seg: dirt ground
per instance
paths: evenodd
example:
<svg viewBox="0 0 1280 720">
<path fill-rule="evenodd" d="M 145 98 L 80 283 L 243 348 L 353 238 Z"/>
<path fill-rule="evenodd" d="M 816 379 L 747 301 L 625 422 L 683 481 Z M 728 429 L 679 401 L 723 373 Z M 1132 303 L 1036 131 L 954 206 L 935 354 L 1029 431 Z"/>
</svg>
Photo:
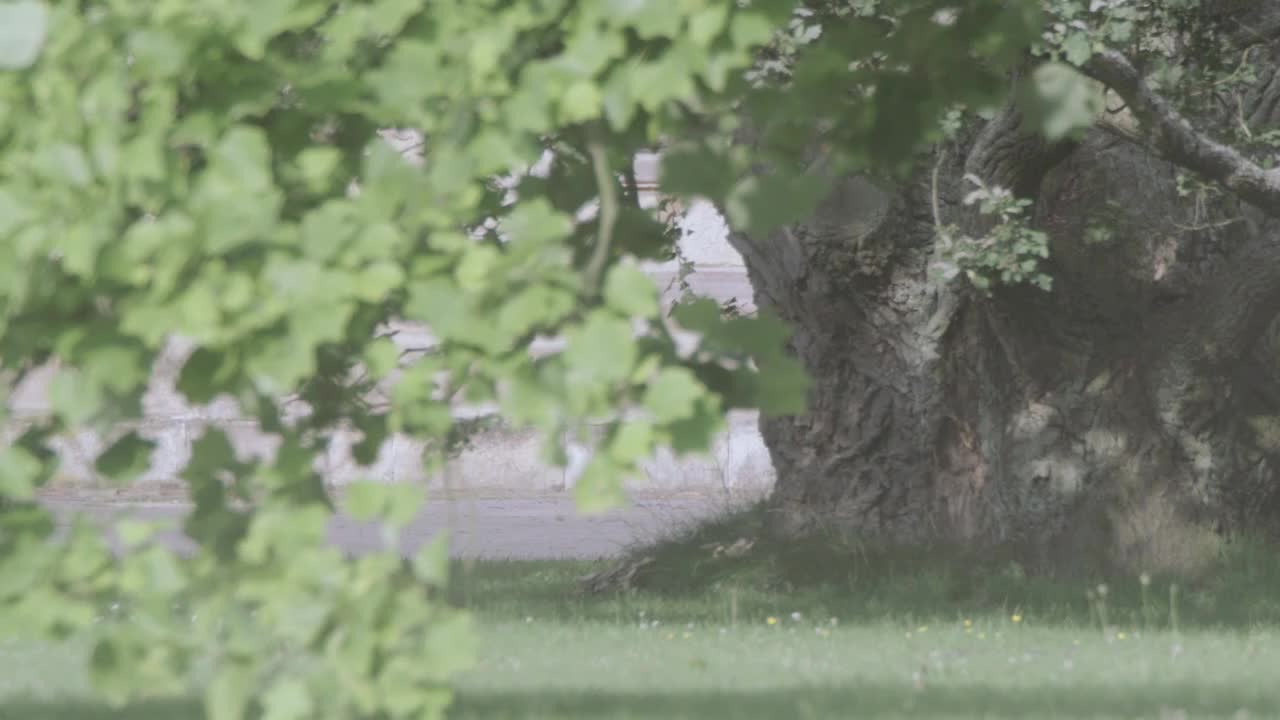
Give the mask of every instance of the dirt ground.
<svg viewBox="0 0 1280 720">
<path fill-rule="evenodd" d="M 595 558 L 615 555 L 629 546 L 653 541 L 737 505 L 721 495 L 635 496 L 629 506 L 598 515 L 587 516 L 578 513 L 570 496 L 559 493 L 534 495 L 493 495 L 431 500 L 401 538 L 402 551 L 411 553 L 442 530 L 451 530 L 453 554 L 460 557 L 525 559 L 556 558 Z M 113 518 L 128 516 L 150 520 L 180 520 L 190 508 L 182 502 L 119 502 L 106 497 L 63 495 L 42 500 L 54 510 L 64 528 L 78 512 L 109 526 Z M 354 556 L 380 547 L 379 527 L 337 515 L 330 527 L 330 541 Z M 181 549 L 190 545 L 178 532 L 165 533 L 165 541 Z"/>
</svg>

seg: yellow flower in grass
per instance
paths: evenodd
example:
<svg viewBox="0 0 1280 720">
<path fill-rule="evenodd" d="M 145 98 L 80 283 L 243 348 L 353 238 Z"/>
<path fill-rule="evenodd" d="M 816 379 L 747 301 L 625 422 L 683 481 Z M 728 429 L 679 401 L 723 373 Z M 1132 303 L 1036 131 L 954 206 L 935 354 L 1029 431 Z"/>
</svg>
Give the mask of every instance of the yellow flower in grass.
<svg viewBox="0 0 1280 720">
<path fill-rule="evenodd" d="M 1016 613 L 1011 616 L 1011 621 L 1016 624 L 1022 622 L 1023 618 L 1021 614 Z"/>
<path fill-rule="evenodd" d="M 770 616 L 766 618 L 766 623 L 771 626 L 778 624 L 778 620 L 775 616 Z"/>
<path fill-rule="evenodd" d="M 963 626 L 966 628 L 971 628 L 973 625 L 973 621 L 970 619 L 965 619 L 963 622 Z"/>
</svg>

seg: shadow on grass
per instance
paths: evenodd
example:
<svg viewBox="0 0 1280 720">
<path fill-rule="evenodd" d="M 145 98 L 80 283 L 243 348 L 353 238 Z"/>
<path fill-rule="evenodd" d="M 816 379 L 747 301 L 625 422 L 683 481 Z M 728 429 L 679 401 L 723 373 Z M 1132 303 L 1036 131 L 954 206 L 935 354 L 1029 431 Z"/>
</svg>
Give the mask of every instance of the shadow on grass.
<svg viewBox="0 0 1280 720">
<path fill-rule="evenodd" d="M 732 718 L 899 718 L 905 715 L 918 718 L 1123 718 L 1168 716 L 1205 718 L 1280 717 L 1280 688 L 1271 687 L 1244 694 L 1240 688 L 1212 688 L 1157 684 L 1119 688 L 1077 685 L 1049 688 L 1002 689 L 983 687 L 909 689 L 905 686 L 865 685 L 848 687 L 726 693 L 709 691 L 659 693 L 626 693 L 603 691 L 535 691 L 468 693 L 460 698 L 447 716 L 455 720 L 537 718 L 591 719 L 606 718 L 705 718 L 712 720 Z M 198 703 L 174 700 L 136 704 L 117 711 L 89 703 L 21 701 L 0 707 L 0 720 L 201 720 L 205 717 Z"/>
<path fill-rule="evenodd" d="M 978 552 L 951 547 L 875 548 L 826 537 L 784 542 L 767 540 L 763 505 L 718 518 L 667 541 L 633 550 L 628 559 L 653 558 L 633 575 L 627 589 L 584 596 L 577 592 L 577 577 L 611 565 L 578 561 L 490 562 L 455 568 L 453 600 L 491 617 L 579 620 L 634 620 L 635 612 L 661 610 L 666 621 L 727 623 L 734 617 L 748 620 L 796 610 L 810 617 L 836 616 L 843 622 L 861 622 L 954 620 L 961 615 L 1024 613 L 1046 623 L 1093 624 L 1102 616 L 1087 594 L 1105 583 L 1105 614 L 1111 624 L 1147 628 L 1243 628 L 1280 624 L 1280 556 L 1271 545 L 1237 541 L 1223 544 L 1216 566 L 1193 577 L 1141 577 L 1103 569 L 1076 568 L 1070 574 L 1029 566 L 1017 548 L 988 548 Z"/>
<path fill-rule="evenodd" d="M 1255 717 L 1276 717 L 1280 707 L 1280 694 L 1273 688 L 1263 694 L 1242 698 L 1240 688 L 1194 688 L 1171 685 L 1152 685 L 1121 688 L 1079 686 L 1012 690 L 977 687 L 912 690 L 903 686 L 863 686 L 845 688 L 723 693 L 697 692 L 658 694 L 634 694 L 603 692 L 521 692 L 463 696 L 450 714 L 450 718 L 585 718 L 824 718 L 848 717 L 865 718 L 1051 718 L 1156 717 L 1181 710 L 1191 717 L 1241 717 L 1241 709 Z"/>
</svg>

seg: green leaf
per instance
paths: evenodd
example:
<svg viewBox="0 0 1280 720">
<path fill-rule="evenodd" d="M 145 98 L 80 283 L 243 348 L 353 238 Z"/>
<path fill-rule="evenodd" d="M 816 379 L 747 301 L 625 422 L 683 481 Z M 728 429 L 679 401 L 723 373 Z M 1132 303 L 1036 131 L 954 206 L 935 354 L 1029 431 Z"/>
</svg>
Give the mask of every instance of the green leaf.
<svg viewBox="0 0 1280 720">
<path fill-rule="evenodd" d="M 800 414 L 807 410 L 809 393 L 811 382 L 803 367 L 799 362 L 787 357 L 778 357 L 758 363 L 758 380 L 756 400 L 761 413 L 769 417 Z"/>
<path fill-rule="evenodd" d="M 1066 38 L 1062 45 L 1065 58 L 1068 63 L 1078 66 L 1089 60 L 1093 53 L 1091 42 L 1088 35 L 1083 32 L 1074 32 Z"/>
<path fill-rule="evenodd" d="M 686 197 L 705 197 L 715 202 L 721 202 L 734 187 L 735 169 L 730 159 L 722 153 L 718 153 L 706 147 L 685 145 L 675 147 L 661 155 L 660 182 L 663 192 Z"/>
<path fill-rule="evenodd" d="M 0 237 L 5 237 L 30 220 L 34 214 L 32 209 L 26 206 L 10 191 L 0 188 Z"/>
<path fill-rule="evenodd" d="M 757 236 L 762 236 L 779 227 L 799 220 L 811 214 L 827 190 L 826 180 L 817 176 L 776 173 L 768 175 L 747 177 L 737 184 L 725 200 L 725 211 L 732 228 Z"/>
<path fill-rule="evenodd" d="M 149 358 L 145 358 L 138 347 L 122 343 L 106 341 L 89 343 L 82 347 L 78 347 L 76 351 L 83 361 L 84 372 L 95 382 L 116 394 L 126 394 L 145 384 L 148 376 Z"/>
<path fill-rule="evenodd" d="M 147 586 L 154 592 L 162 596 L 172 596 L 182 591 L 189 580 L 184 576 L 183 567 L 178 558 L 171 549 L 160 545 L 149 545 L 136 556 L 145 565 L 147 573 Z"/>
<path fill-rule="evenodd" d="M 588 464 L 579 478 L 575 481 L 574 494 L 576 506 L 581 513 L 588 515 L 599 514 L 626 504 L 627 499 L 621 483 L 624 470 L 603 456 L 597 455 Z"/>
<path fill-rule="evenodd" d="M 28 67 L 36 62 L 46 37 L 49 20 L 48 8 L 45 3 L 37 0 L 9 0 L 0 3 L 0 70 L 19 70 Z"/>
<path fill-rule="evenodd" d="M 643 0 L 608 0 L 608 18 L 616 23 L 627 24 L 634 28 L 641 38 L 673 37 L 679 32 L 684 18 L 682 12 L 663 3 L 647 2 Z"/>
<path fill-rule="evenodd" d="M 1092 125 L 1097 115 L 1103 111 L 1104 107 L 1102 94 L 1089 79 L 1070 66 L 1060 63 L 1046 63 L 1035 70 L 1021 92 L 1026 120 L 1043 133 L 1046 138 L 1052 141 L 1078 135 Z"/>
<path fill-rule="evenodd" d="M 289 509 L 269 508 L 260 510 L 252 517 L 247 534 L 237 549 L 240 559 L 252 564 L 260 564 L 270 561 L 273 551 L 276 557 L 296 556 L 317 543 L 324 541 L 329 515 L 325 509 L 313 504 L 302 508 Z"/>
<path fill-rule="evenodd" d="M 599 116 L 602 104 L 602 96 L 600 90 L 594 83 L 587 80 L 581 80 L 570 85 L 561 98 L 561 113 L 563 121 L 569 124 L 583 122 Z"/>
<path fill-rule="evenodd" d="M 210 720 L 244 720 L 252 694 L 254 681 L 251 668 L 233 662 L 224 663 L 217 671 L 205 692 L 205 710 Z"/>
<path fill-rule="evenodd" d="M 50 383 L 48 388 L 49 396 L 53 409 L 73 427 L 85 424 L 98 413 L 105 401 L 105 395 L 100 385 L 91 381 L 84 373 L 68 368 L 60 371 Z"/>
<path fill-rule="evenodd" d="M 737 317 L 726 320 L 717 328 L 711 331 L 716 339 L 722 341 L 727 348 L 736 350 L 741 349 L 757 358 L 767 358 L 776 356 L 784 351 L 784 344 L 791 334 L 790 328 L 783 322 L 767 311 L 763 311 L 755 317 Z"/>
<path fill-rule="evenodd" d="M 408 318 L 424 322 L 431 328 L 433 335 L 442 340 L 469 339 L 483 335 L 492 328 L 481 325 L 472 308 L 470 299 L 450 279 L 435 277 L 411 285 L 406 311 Z"/>
<path fill-rule="evenodd" d="M 132 69 L 151 77 L 163 79 L 182 69 L 187 59 L 187 50 L 179 39 L 171 32 L 165 29 L 141 27 L 129 35 L 128 48 L 134 60 Z"/>
<path fill-rule="evenodd" d="M 423 545 L 415 554 L 413 558 L 413 570 L 416 578 L 424 584 L 442 588 L 447 582 L 449 569 L 449 537 L 447 532 L 440 532 L 430 542 Z"/>
<path fill-rule="evenodd" d="M 37 160 L 37 165 L 47 177 L 78 187 L 85 187 L 93 182 L 93 172 L 88 158 L 80 146 L 66 143 L 58 143 L 46 147 Z M 0 9 L 5 6 L 0 2 Z"/>
<path fill-rule="evenodd" d="M 390 434 L 387 414 L 378 415 L 358 415 L 354 420 L 356 427 L 362 432 L 363 436 L 361 440 L 352 446 L 352 456 L 357 463 L 363 466 L 369 466 L 376 461 L 379 453 Z"/>
<path fill-rule="evenodd" d="M 366 267 L 359 271 L 353 278 L 353 289 L 356 297 L 367 302 L 378 302 L 383 300 L 394 290 L 400 286 L 404 279 L 404 273 L 400 266 L 391 262 L 379 262 Z"/>
<path fill-rule="evenodd" d="M 624 131 L 630 124 L 638 109 L 632 86 L 631 69 L 627 66 L 620 66 L 611 73 L 602 90 L 602 102 L 605 115 L 611 128 L 615 131 Z"/>
<path fill-rule="evenodd" d="M 398 529 L 403 528 L 416 518 L 421 510 L 426 496 L 426 491 L 421 485 L 401 482 L 388 485 L 385 519 L 389 526 Z"/>
<path fill-rule="evenodd" d="M 491 246 L 485 245 L 471 248 L 462 258 L 455 272 L 455 277 L 458 287 L 464 291 L 483 289 L 490 283 L 495 275 L 494 270 L 501 261 L 501 255 L 497 249 Z"/>
<path fill-rule="evenodd" d="M 98 457 L 95 463 L 95 470 L 116 482 L 133 481 L 146 472 L 150 465 L 151 456 L 156 444 L 139 436 L 134 430 L 119 439 Z"/>
<path fill-rule="evenodd" d="M 153 539 L 164 526 L 159 522 L 147 521 L 126 518 L 121 520 L 114 525 L 114 531 L 124 545 L 130 547 L 140 545 Z"/>
<path fill-rule="evenodd" d="M 362 481 L 350 484 L 343 494 L 344 505 L 348 514 L 355 520 L 364 522 L 379 519 L 387 506 L 390 495 L 387 484 L 368 481 Z"/>
<path fill-rule="evenodd" d="M 695 411 L 691 416 L 669 423 L 666 428 L 671 449 L 678 454 L 695 453 L 704 452 L 711 447 L 716 437 L 724 428 L 724 414 L 716 398 L 704 395 L 695 405 Z"/>
<path fill-rule="evenodd" d="M 566 362 L 574 373 L 592 382 L 611 383 L 627 379 L 637 359 L 637 348 L 630 323 L 609 313 L 597 310 L 591 313 L 583 325 L 569 332 L 567 346 L 563 354 Z"/>
<path fill-rule="evenodd" d="M 201 347 L 192 352 L 181 369 L 176 385 L 177 390 L 185 396 L 188 401 L 198 404 L 208 404 L 220 393 L 227 389 L 227 382 L 235 374 L 235 366 L 228 356 L 206 348 Z"/>
<path fill-rule="evenodd" d="M 768 42 L 771 38 L 775 28 L 768 18 L 756 13 L 736 12 L 730 23 L 730 31 L 736 45 L 740 47 L 751 47 Z"/>
<path fill-rule="evenodd" d="M 498 329 L 504 334 L 514 338 L 522 336 L 540 326 L 550 326 L 560 321 L 573 310 L 576 304 L 576 298 L 572 293 L 547 285 L 538 285 L 526 289 L 512 296 L 510 300 L 502 305 L 498 312 L 497 323 Z"/>
<path fill-rule="evenodd" d="M 655 435 L 653 427 L 650 423 L 642 421 L 626 422 L 617 427 L 608 446 L 609 454 L 620 463 L 627 464 L 636 462 L 647 457 L 653 452 Z"/>
<path fill-rule="evenodd" d="M 358 230 L 359 218 L 355 207 L 349 203 L 340 201 L 331 201 L 309 212 L 303 219 L 301 226 L 301 239 L 303 250 L 308 258 L 324 262 L 330 261 L 353 244 L 353 237 Z"/>
<path fill-rule="evenodd" d="M 210 153 L 210 168 L 201 175 L 193 200 L 193 206 L 198 209 L 206 245 L 215 253 L 227 252 L 271 233 L 278 222 L 282 202 L 280 190 L 274 184 L 271 166 L 272 154 L 270 140 L 261 128 L 235 125 L 222 136 Z"/>
<path fill-rule="evenodd" d="M 536 377 L 529 373 L 523 372 L 509 379 L 509 384 L 502 400 L 503 414 L 515 423 L 524 423 L 548 430 L 555 426 L 560 413 L 560 399 L 547 388 L 541 385 Z"/>
<path fill-rule="evenodd" d="M 637 267 L 629 264 L 618 264 L 611 269 L 605 281 L 604 298 L 608 305 L 626 316 L 647 318 L 655 316 L 659 309 L 657 289 L 652 279 Z"/>
<path fill-rule="evenodd" d="M 509 237 L 512 244 L 528 244 L 539 245 L 562 240 L 570 235 L 573 229 L 572 219 L 564 213 L 557 211 L 543 198 L 535 198 L 526 203 L 521 203 L 502 221 L 501 228 Z"/>
<path fill-rule="evenodd" d="M 378 379 L 385 378 L 399 366 L 401 354 L 400 348 L 391 340 L 387 338 L 380 338 L 367 345 L 363 353 L 363 358 L 371 376 Z"/>
<path fill-rule="evenodd" d="M 723 4 L 714 4 L 693 14 L 689 21 L 688 37 L 696 44 L 702 46 L 709 45 L 724 28 L 729 8 Z"/>
<path fill-rule="evenodd" d="M 310 692 L 305 684 L 294 678 L 284 677 L 279 680 L 268 690 L 263 699 L 264 712 L 262 720 L 305 720 L 312 717 L 315 708 Z"/>
<path fill-rule="evenodd" d="M 689 301 L 679 303 L 673 308 L 672 317 L 685 329 L 705 334 L 714 332 L 722 323 L 720 306 L 713 300 L 703 297 L 699 297 Z"/>
<path fill-rule="evenodd" d="M 360 480 L 362 482 L 352 483 L 344 494 L 344 505 L 352 519 L 363 521 L 382 520 L 391 528 L 396 529 L 402 528 L 416 518 L 422 506 L 426 493 L 422 487 L 409 483 L 377 483 L 370 480 Z"/>
<path fill-rule="evenodd" d="M 24 449 L 15 445 L 0 448 L 0 496 L 20 500 L 26 500 L 34 497 L 37 481 L 41 474 L 42 465 L 38 459 Z"/>
<path fill-rule="evenodd" d="M 698 399 L 704 394 L 705 390 L 691 371 L 681 367 L 664 368 L 650 383 L 643 398 L 643 405 L 654 417 L 657 422 L 664 424 L 690 417 L 694 414 Z"/>
<path fill-rule="evenodd" d="M 119 637 L 112 634 L 100 638 L 94 645 L 89 657 L 89 669 L 94 688 L 106 698 L 110 704 L 119 707 L 124 705 L 132 694 L 132 669 L 128 651 Z"/>
</svg>

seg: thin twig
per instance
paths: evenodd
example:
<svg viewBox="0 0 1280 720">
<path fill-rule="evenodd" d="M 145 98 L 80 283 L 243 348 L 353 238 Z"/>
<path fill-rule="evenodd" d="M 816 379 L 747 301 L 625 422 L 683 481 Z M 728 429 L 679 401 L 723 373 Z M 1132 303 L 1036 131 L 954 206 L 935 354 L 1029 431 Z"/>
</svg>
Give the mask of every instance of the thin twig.
<svg viewBox="0 0 1280 720">
<path fill-rule="evenodd" d="M 1245 220 L 1245 217 L 1235 217 L 1216 222 L 1208 223 L 1201 223 L 1190 225 L 1186 225 L 1171 220 L 1170 223 L 1177 228 L 1186 232 L 1199 232 L 1197 231 L 1216 229 L 1232 225 Z"/>
<path fill-rule="evenodd" d="M 585 279 L 588 293 L 593 296 L 599 293 L 601 278 L 609 253 L 618 212 L 617 184 L 609 169 L 607 152 L 599 126 L 593 126 L 588 144 L 588 151 L 592 162 L 595 178 L 599 192 L 599 230 L 595 246 L 586 271 Z"/>
<path fill-rule="evenodd" d="M 946 150 L 944 149 L 939 152 L 938 157 L 932 170 L 931 183 L 931 194 L 932 212 L 936 230 L 941 233 L 943 228 L 943 224 L 941 218 L 938 187 L 940 168 L 946 158 Z"/>
</svg>

